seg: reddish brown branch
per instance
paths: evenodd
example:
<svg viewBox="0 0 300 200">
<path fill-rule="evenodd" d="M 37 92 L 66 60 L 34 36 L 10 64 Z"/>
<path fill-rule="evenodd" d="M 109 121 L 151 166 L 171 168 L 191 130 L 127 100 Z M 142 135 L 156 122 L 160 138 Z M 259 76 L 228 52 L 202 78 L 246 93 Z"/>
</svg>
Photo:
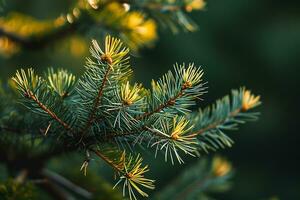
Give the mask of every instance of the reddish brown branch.
<svg viewBox="0 0 300 200">
<path fill-rule="evenodd" d="M 198 130 L 193 133 L 191 133 L 191 134 L 187 136 L 190 137 L 197 137 L 195 136 L 200 135 L 208 131 L 209 130 L 214 129 L 221 124 L 223 124 L 226 120 L 228 118 L 236 116 L 241 110 L 240 108 L 233 111 L 230 113 L 229 114 L 226 118 L 218 121 L 203 128 Z"/>
<path fill-rule="evenodd" d="M 61 119 L 53 112 L 47 108 L 48 107 L 43 104 L 43 103 L 39 101 L 35 95 L 30 91 L 28 91 L 28 94 L 29 98 L 30 98 L 37 103 L 39 107 L 47 113 L 55 120 L 59 123 L 67 130 L 71 130 L 71 127 Z"/>
<path fill-rule="evenodd" d="M 108 158 L 103 154 L 99 151 L 97 150 L 91 149 L 89 149 L 93 152 L 99 157 L 112 167 L 114 169 L 118 172 L 122 172 L 122 170 L 116 166 L 113 162 L 113 161 Z"/>
<path fill-rule="evenodd" d="M 108 80 L 108 76 L 111 70 L 111 66 L 108 66 L 108 68 L 105 73 L 101 86 L 99 88 L 97 96 L 95 100 L 94 101 L 93 107 L 89 116 L 88 120 L 84 129 L 84 131 L 83 135 L 85 135 L 86 131 L 88 131 L 88 130 L 92 124 L 95 119 L 95 116 L 97 108 L 100 104 L 101 102 L 101 98 L 103 94 L 104 88 Z"/>
<path fill-rule="evenodd" d="M 185 83 L 181 88 L 180 92 L 176 95 L 175 96 L 170 98 L 169 100 L 164 103 L 159 105 L 156 109 L 152 110 L 153 111 L 146 112 L 143 114 L 135 118 L 138 120 L 141 120 L 142 119 L 150 116 L 154 114 L 155 113 L 157 113 L 166 108 L 171 106 L 175 105 L 177 99 L 183 96 L 184 94 L 184 90 L 186 90 L 188 88 Z"/>
</svg>

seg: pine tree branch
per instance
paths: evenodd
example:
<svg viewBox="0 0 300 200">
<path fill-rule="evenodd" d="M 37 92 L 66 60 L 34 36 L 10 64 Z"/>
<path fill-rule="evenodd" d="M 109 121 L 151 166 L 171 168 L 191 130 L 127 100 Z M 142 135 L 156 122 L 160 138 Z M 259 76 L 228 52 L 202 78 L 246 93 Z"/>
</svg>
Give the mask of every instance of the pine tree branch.
<svg viewBox="0 0 300 200">
<path fill-rule="evenodd" d="M 175 158 L 180 163 L 184 162 L 180 154 L 195 156 L 197 152 L 217 149 L 221 147 L 231 146 L 233 142 L 222 130 L 235 130 L 239 124 L 256 119 L 258 114 L 246 111 L 260 105 L 260 98 L 244 88 L 232 91 L 232 98 L 228 95 L 221 99 L 211 106 L 198 112 L 191 112 L 190 107 L 196 105 L 196 101 L 205 91 L 202 80 L 203 70 L 193 64 L 174 65 L 174 72 L 170 71 L 157 81 L 153 81 L 151 91 L 145 89 L 141 86 L 124 84 L 129 76 L 130 71 L 128 59 L 128 48 L 124 47 L 120 40 L 107 36 L 105 40 L 104 51 L 95 40 L 90 50 L 93 58 L 87 60 L 86 71 L 74 87 L 70 87 L 73 91 L 63 104 L 57 94 L 53 95 L 53 90 L 59 94 L 63 94 L 67 85 L 53 74 L 52 79 L 48 82 L 42 77 L 36 75 L 32 69 L 18 71 L 13 79 L 17 85 L 17 89 L 23 98 L 23 104 L 36 113 L 46 116 L 41 123 L 34 121 L 37 126 L 43 126 L 50 121 L 56 123 L 52 138 L 59 138 L 61 142 L 56 144 L 59 148 L 51 148 L 53 140 L 41 137 L 42 142 L 36 143 L 39 145 L 49 141 L 46 151 L 40 152 L 33 156 L 21 157 L 28 152 L 16 151 L 16 162 L 11 163 L 20 168 L 24 165 L 30 169 L 36 169 L 36 163 L 39 167 L 39 174 L 47 157 L 65 150 L 76 149 L 86 152 L 86 158 L 81 168 L 86 173 L 91 152 L 108 164 L 120 178 L 116 185 L 123 183 L 123 195 L 129 194 L 129 199 L 136 199 L 134 192 L 136 191 L 143 196 L 148 196 L 142 189 L 154 189 L 154 181 L 143 176 L 149 169 L 147 165 L 142 168 L 142 159 L 140 155 L 126 154 L 125 150 L 121 151 L 116 145 L 124 149 L 136 143 L 141 144 L 148 143 L 147 147 L 155 147 L 155 157 L 159 151 L 164 152 L 165 161 L 171 160 L 173 165 Z M 62 177 L 54 175 L 52 179 L 48 177 L 49 183 L 53 183 L 65 192 L 76 188 Z M 39 134 L 39 128 L 32 126 L 27 135 Z M 75 133 L 74 138 L 67 135 L 60 135 L 61 131 Z M 224 174 L 224 168 L 215 173 Z M 33 158 L 33 162 L 28 162 L 28 158 Z M 71 75 L 67 75 L 66 81 L 70 79 Z M 17 161 L 21 158 L 22 166 Z M 100 121 L 95 121 L 98 116 Z M 47 155 L 43 161 L 43 155 Z"/>
<path fill-rule="evenodd" d="M 98 107 L 101 102 L 101 96 L 102 98 L 104 88 L 108 80 L 109 73 L 110 73 L 112 69 L 109 65 L 104 75 L 103 80 L 100 87 L 99 86 L 98 94 L 94 102 L 93 107 L 90 114 L 85 127 L 84 130 L 85 130 L 82 136 L 83 137 L 89 129 L 90 128 L 92 124 L 95 119 L 95 117 L 96 111 Z"/>
<path fill-rule="evenodd" d="M 80 29 L 81 32 L 84 33 L 88 31 L 88 29 L 81 29 L 79 28 L 87 24 L 91 27 L 95 25 L 99 26 L 99 23 L 93 17 L 91 13 L 85 8 L 77 7 L 72 7 L 80 10 L 81 15 L 76 17 L 75 21 L 71 23 L 67 23 L 62 26 L 57 28 L 53 28 L 53 29 L 45 33 L 38 35 L 33 34 L 29 36 L 23 36 L 17 33 L 7 31 L 2 27 L 0 27 L 0 37 L 5 37 L 24 48 L 33 50 L 37 50 L 45 47 L 51 44 L 56 41 L 67 37 L 73 34 Z M 117 2 L 117 3 L 121 4 L 125 3 L 136 9 L 141 10 L 145 12 L 154 11 L 164 12 L 168 11 L 169 13 L 176 12 L 182 10 L 186 10 L 184 2 L 180 5 L 172 4 L 167 4 L 152 2 L 141 3 L 128 0 L 112 0 L 103 2 L 99 8 L 97 8 L 97 12 L 101 12 L 105 7 L 113 2 Z M 127 30 L 125 30 L 115 30 L 119 32 Z M 116 28 L 110 27 L 113 31 Z M 107 25 L 102 25 L 105 27 Z"/>
<path fill-rule="evenodd" d="M 120 173 L 122 173 L 122 170 L 117 167 L 113 162 L 113 161 L 108 158 L 103 154 L 99 151 L 94 149 L 90 149 L 90 151 L 94 152 L 95 154 L 103 160 L 115 170 Z"/>
<path fill-rule="evenodd" d="M 140 132 L 144 131 L 148 131 L 155 135 L 160 136 L 162 138 L 169 139 L 169 137 L 167 137 L 167 136 L 160 133 L 145 125 L 143 126 L 138 130 L 131 131 L 119 133 L 114 133 L 108 134 L 105 136 L 104 137 L 104 141 L 108 141 L 114 138 L 123 137 L 124 137 L 137 134 Z"/>
<path fill-rule="evenodd" d="M 147 112 L 146 112 L 143 114 L 135 118 L 138 120 L 140 120 L 150 116 L 161 111 L 166 108 L 171 106 L 175 105 L 176 100 L 184 95 L 184 91 L 188 88 L 185 84 L 181 87 L 181 89 L 178 94 L 177 94 L 169 99 L 164 103 L 160 104 L 157 108 L 151 111 Z"/>
<path fill-rule="evenodd" d="M 104 139 L 104 142 L 106 142 L 114 138 L 121 137 L 125 137 L 131 135 L 133 135 L 137 133 L 136 129 L 135 131 L 131 131 L 119 133 L 109 133 L 105 135 L 103 139 Z"/>
<path fill-rule="evenodd" d="M 63 26 L 49 31 L 49 33 L 46 33 L 40 36 L 33 36 L 35 35 L 25 37 L 20 35 L 16 33 L 6 31 L 4 28 L 0 27 L 0 37 L 5 37 L 23 47 L 24 48 L 33 50 L 37 50 L 41 48 L 43 48 L 50 44 L 52 44 L 56 41 L 67 37 L 77 31 L 80 26 L 85 24 L 85 21 L 81 19 L 80 15 L 79 18 L 74 22 L 72 23 L 67 23 Z M 88 20 L 90 24 L 91 22 L 90 26 L 96 24 L 98 25 L 94 19 L 93 21 L 91 16 Z M 110 2 L 108 1 L 101 5 L 101 9 L 105 7 Z M 121 1 L 115 0 L 116 2 L 123 3 L 130 3 L 127 1 Z M 85 14 L 86 13 L 82 13 L 81 16 L 84 14 L 84 16 L 89 16 Z M 81 12 L 86 12 L 88 11 L 85 11 L 81 9 Z M 84 32 L 85 29 L 80 30 Z M 98 11 L 100 10 L 99 8 Z"/>
<path fill-rule="evenodd" d="M 28 97 L 32 99 L 33 101 L 37 103 L 40 108 L 47 113 L 55 120 L 59 123 L 67 130 L 72 130 L 71 126 L 69 125 L 61 119 L 53 112 L 50 109 L 37 99 L 37 98 L 33 93 L 32 91 L 27 91 L 27 93 Z"/>
<path fill-rule="evenodd" d="M 222 124 L 229 118 L 235 117 L 238 113 L 240 113 L 242 109 L 240 108 L 235 110 L 231 112 L 230 112 L 228 116 L 222 120 L 220 120 L 207 126 L 196 131 L 188 135 L 188 137 L 192 138 L 202 134 L 212 129 L 214 129 L 218 127 L 218 126 Z"/>
</svg>

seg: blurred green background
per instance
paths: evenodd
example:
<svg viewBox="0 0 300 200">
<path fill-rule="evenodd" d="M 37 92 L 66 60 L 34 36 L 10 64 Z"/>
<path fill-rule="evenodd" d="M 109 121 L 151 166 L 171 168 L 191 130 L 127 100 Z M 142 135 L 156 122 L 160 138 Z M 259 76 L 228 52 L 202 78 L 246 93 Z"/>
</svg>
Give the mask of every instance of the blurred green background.
<svg viewBox="0 0 300 200">
<path fill-rule="evenodd" d="M 205 12 L 196 12 L 191 15 L 199 26 L 199 31 L 192 33 L 181 33 L 173 36 L 169 31 L 160 31 L 160 38 L 153 48 L 143 50 L 137 55 L 133 55 L 131 61 L 135 74 L 134 79 L 148 86 L 151 79 L 156 79 L 172 67 L 173 63 L 192 62 L 203 67 L 209 88 L 200 106 L 208 105 L 216 99 L 229 93 L 230 89 L 245 86 L 257 94 L 262 96 L 263 105 L 257 109 L 262 113 L 259 121 L 241 126 L 240 130 L 229 134 L 236 143 L 231 149 L 227 149 L 217 152 L 230 159 L 236 170 L 233 187 L 228 193 L 220 195 L 218 199 L 264 199 L 276 196 L 282 199 L 300 199 L 300 164 L 299 160 L 300 156 L 298 148 L 300 140 L 297 124 L 299 107 L 298 103 L 300 51 L 300 1 L 260 0 L 209 0 Z M 75 56 L 64 50 L 57 50 L 54 46 L 41 51 L 26 51 L 11 57 L 0 57 L 0 78 L 5 79 L 12 76 L 16 69 L 23 67 L 33 67 L 41 71 L 50 66 L 55 67 L 64 67 L 77 74 L 82 73 L 85 60 L 85 56 Z M 4 15 L 9 11 L 14 10 L 29 14 L 41 19 L 53 18 L 68 10 L 68 5 L 73 1 L 47 0 L 31 0 L 26 1 L 9 0 L 0 15 Z M 148 160 L 156 179 L 158 179 L 157 188 L 162 187 L 175 176 L 184 166 L 172 166 L 157 160 Z M 195 159 L 191 159 L 186 165 L 192 165 Z M 56 47 L 64 45 L 59 42 Z"/>
</svg>

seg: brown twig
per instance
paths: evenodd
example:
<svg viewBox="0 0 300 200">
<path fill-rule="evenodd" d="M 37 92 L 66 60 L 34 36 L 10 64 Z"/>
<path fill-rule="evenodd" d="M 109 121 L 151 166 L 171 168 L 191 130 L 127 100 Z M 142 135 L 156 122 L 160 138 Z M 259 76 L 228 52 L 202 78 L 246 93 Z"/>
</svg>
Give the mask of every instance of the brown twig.
<svg viewBox="0 0 300 200">
<path fill-rule="evenodd" d="M 90 149 L 90 151 L 94 152 L 95 154 L 107 163 L 114 169 L 118 172 L 121 172 L 121 169 L 120 169 L 109 159 L 99 151 L 94 149 Z"/>
<path fill-rule="evenodd" d="M 221 124 L 223 124 L 228 118 L 236 116 L 241 110 L 240 108 L 233 111 L 230 113 L 229 114 L 226 118 L 218 121 L 212 124 L 209 124 L 209 125 L 194 132 L 187 136 L 188 137 L 192 138 L 198 136 L 196 135 L 200 135 L 208 131 L 209 130 L 213 129 L 220 125 Z"/>
<path fill-rule="evenodd" d="M 26 92 L 28 93 L 28 97 L 30 98 L 37 103 L 39 107 L 47 113 L 55 120 L 63 126 L 66 130 L 70 130 L 72 129 L 71 126 L 66 123 L 61 119 L 53 112 L 49 109 L 44 104 L 38 100 L 36 96 L 30 91 Z"/>
<path fill-rule="evenodd" d="M 103 94 L 104 88 L 108 80 L 108 76 L 112 69 L 111 70 L 111 66 L 108 66 L 108 68 L 105 73 L 104 76 L 103 80 L 100 87 L 99 88 L 97 96 L 95 100 L 94 101 L 93 107 L 90 114 L 87 122 L 83 132 L 82 137 L 83 139 L 83 137 L 86 133 L 92 124 L 95 119 L 95 116 L 97 108 L 101 102 L 101 98 Z"/>
<path fill-rule="evenodd" d="M 135 118 L 138 120 L 140 120 L 146 117 L 148 117 L 154 114 L 155 113 L 157 113 L 166 108 L 170 106 L 176 105 L 175 104 L 177 99 L 183 96 L 184 94 L 184 89 L 185 91 L 188 87 L 184 84 L 183 85 L 181 88 L 181 89 L 178 94 L 173 97 L 172 97 L 167 101 L 165 103 L 161 104 L 155 109 L 151 111 L 147 112 L 146 112 L 143 114 Z"/>
</svg>

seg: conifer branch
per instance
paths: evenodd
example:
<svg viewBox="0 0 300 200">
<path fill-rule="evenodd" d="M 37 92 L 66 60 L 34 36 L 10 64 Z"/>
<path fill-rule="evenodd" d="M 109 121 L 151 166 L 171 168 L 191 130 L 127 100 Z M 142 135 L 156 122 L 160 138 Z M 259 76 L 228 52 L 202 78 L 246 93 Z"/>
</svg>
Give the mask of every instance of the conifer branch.
<svg viewBox="0 0 300 200">
<path fill-rule="evenodd" d="M 154 180 L 148 179 L 144 177 L 144 173 L 149 172 L 148 166 L 142 166 L 142 158 L 138 154 L 135 158 L 131 155 L 127 156 L 124 150 L 121 154 L 118 150 L 115 151 L 109 150 L 106 156 L 105 149 L 103 153 L 98 150 L 92 149 L 90 151 L 94 152 L 95 154 L 103 160 L 109 165 L 116 171 L 120 178 L 118 182 L 113 186 L 115 187 L 123 181 L 123 194 L 125 195 L 128 192 L 130 199 L 137 199 L 134 190 L 138 192 L 138 193 L 143 196 L 147 198 L 148 194 L 141 190 L 140 186 L 150 189 L 154 189 Z M 113 160 L 109 159 L 109 154 L 117 154 Z M 127 191 L 126 193 L 126 189 L 127 187 Z"/>
<path fill-rule="evenodd" d="M 247 112 L 260 104 L 259 96 L 254 96 L 250 91 L 243 88 L 239 90 L 233 90 L 231 97 L 227 96 L 212 106 L 198 112 L 193 112 L 189 109 L 195 105 L 197 100 L 207 91 L 202 79 L 204 70 L 192 64 L 174 65 L 174 71 L 169 71 L 157 81 L 153 81 L 151 90 L 147 90 L 138 84 L 131 85 L 128 80 L 131 73 L 128 54 L 129 49 L 123 46 L 122 42 L 118 39 L 107 36 L 104 47 L 100 48 L 97 42 L 93 41 L 90 51 L 93 58 L 88 58 L 85 72 L 77 83 L 73 75 L 64 70 L 53 71 L 49 69 L 46 80 L 36 75 L 32 69 L 18 71 L 13 79 L 19 92 L 23 98 L 23 104 L 36 113 L 48 116 L 39 122 L 33 121 L 37 125 L 31 129 L 39 130 L 43 127 L 55 138 L 59 138 L 61 147 L 55 154 L 68 150 L 81 150 L 88 154 L 80 169 L 86 174 L 90 161 L 89 152 L 106 162 L 116 173 L 120 178 L 116 185 L 123 183 L 123 194 L 129 195 L 130 200 L 136 200 L 135 191 L 144 197 L 148 196 L 141 188 L 154 189 L 154 181 L 145 177 L 144 174 L 149 171 L 148 166 L 142 166 L 142 159 L 140 155 L 125 154 L 125 148 L 130 147 L 133 151 L 136 144 L 155 148 L 155 157 L 160 152 L 164 153 L 165 161 L 184 163 L 182 154 L 190 155 L 195 157 L 201 150 L 216 149 L 220 147 L 231 146 L 232 140 L 222 131 L 236 129 L 238 124 L 255 119 L 258 114 Z M 78 143 L 78 137 L 67 137 L 60 135 L 62 128 L 82 137 Z M 49 125 L 49 116 L 59 124 Z M 35 155 L 36 159 L 48 159 L 40 155 Z M 223 174 L 224 168 L 215 173 Z M 47 141 L 47 137 L 42 137 L 42 141 Z M 37 132 L 27 131 L 33 135 Z M 2 123 L 6 126 L 10 123 Z M 47 156 L 53 156 L 50 152 Z M 49 147 L 53 144 L 51 140 Z"/>
<path fill-rule="evenodd" d="M 247 121 L 252 121 L 257 119 L 258 113 L 254 113 L 248 112 L 250 110 L 261 104 L 260 100 L 260 96 L 255 96 L 243 87 L 238 90 L 232 90 L 231 97 L 226 96 L 219 100 L 217 100 L 215 104 L 204 109 L 200 109 L 199 112 L 196 112 L 189 116 L 190 121 L 195 125 L 194 130 L 186 137 L 191 138 L 197 138 L 198 142 L 199 148 L 205 151 L 209 149 L 216 149 L 220 147 L 231 146 L 233 142 L 223 131 L 230 130 L 236 130 L 239 124 L 245 123 Z"/>
<path fill-rule="evenodd" d="M 89 150 L 95 153 L 95 154 L 103 160 L 117 172 L 121 173 L 122 171 L 118 166 L 114 164 L 114 162 L 107 157 L 98 150 L 92 149 Z"/>
<path fill-rule="evenodd" d="M 95 119 L 95 115 L 98 108 L 101 103 L 102 98 L 105 87 L 106 87 L 109 80 L 109 76 L 111 72 L 113 72 L 115 66 L 119 65 L 120 69 L 122 65 L 127 59 L 128 58 L 124 58 L 127 54 L 129 52 L 129 48 L 123 47 L 123 43 L 119 40 L 108 36 L 105 40 L 105 44 L 104 51 L 103 51 L 95 40 L 91 41 L 93 42 L 93 48 L 91 48 L 91 52 L 94 57 L 106 67 L 105 71 L 102 78 L 101 83 L 97 91 L 97 94 L 95 98 L 85 127 L 82 135 L 82 139 L 91 126 Z"/>
<path fill-rule="evenodd" d="M 40 101 L 38 97 L 34 94 L 33 90 L 39 92 L 45 89 L 44 94 L 45 92 L 47 93 L 48 92 L 45 86 L 45 81 L 41 79 L 42 78 L 36 75 L 35 76 L 34 70 L 30 68 L 29 70 L 28 68 L 27 74 L 23 69 L 19 71 L 17 71 L 16 76 L 12 78 L 12 79 L 18 87 L 18 89 L 25 98 L 24 100 L 31 100 L 43 111 L 49 116 L 56 121 L 68 131 L 72 131 L 72 127 L 63 120 L 53 111 Z"/>
<path fill-rule="evenodd" d="M 159 105 L 158 107 L 151 111 L 147 112 L 146 112 L 143 114 L 135 118 L 138 120 L 141 120 L 142 119 L 150 116 L 156 113 L 158 113 L 164 109 L 171 106 L 175 106 L 174 105 L 177 99 L 183 96 L 185 89 L 189 88 L 185 85 L 184 85 L 180 88 L 182 89 L 178 92 L 179 93 L 169 99 L 165 102 Z"/>
<path fill-rule="evenodd" d="M 108 80 L 108 78 L 109 74 L 112 69 L 109 65 L 104 75 L 103 80 L 100 87 L 98 91 L 97 97 L 96 97 L 88 119 L 85 127 L 84 130 L 89 130 L 90 127 L 95 119 L 95 114 L 98 107 L 101 102 L 101 96 L 102 98 L 104 88 Z M 82 134 L 85 135 L 85 134 L 86 133 Z"/>
<path fill-rule="evenodd" d="M 179 2 L 159 1 L 124 1 L 114 0 L 112 1 L 95 1 L 79 2 L 69 9 L 73 11 L 52 20 L 42 21 L 36 20 L 29 16 L 23 15 L 24 18 L 31 19 L 24 24 L 20 24 L 23 26 L 29 26 L 31 21 L 38 24 L 59 24 L 40 32 L 31 27 L 29 32 L 24 33 L 18 31 L 18 27 L 7 28 L 4 24 L 0 24 L 0 36 L 6 39 L 11 43 L 19 47 L 35 50 L 40 49 L 52 44 L 54 42 L 70 36 L 79 30 L 82 35 L 90 30 L 85 27 L 96 27 L 102 31 L 109 30 L 120 34 L 127 41 L 130 46 L 136 50 L 140 46 L 147 46 L 157 39 L 156 24 L 160 23 L 164 26 L 169 26 L 174 32 L 178 32 L 176 26 L 181 26 L 188 31 L 195 30 L 196 25 L 189 19 L 186 13 L 196 10 L 202 10 L 205 5 L 204 0 L 195 0 Z M 133 9 L 124 9 L 124 4 Z M 131 23 L 137 20 L 143 23 Z M 144 15 L 152 16 L 146 19 Z M 55 23 L 59 21 L 64 23 Z M 6 17 L 3 17 L 5 22 Z M 17 17 L 16 21 L 20 20 Z"/>
<path fill-rule="evenodd" d="M 227 119 L 235 117 L 239 112 L 240 114 L 241 109 L 239 108 L 229 113 L 227 117 L 223 119 L 208 125 L 207 126 L 196 131 L 188 135 L 188 137 L 193 138 L 206 132 L 212 129 L 214 129 L 225 122 Z"/>
<path fill-rule="evenodd" d="M 175 200 L 204 198 L 210 193 L 212 188 L 216 192 L 220 193 L 225 191 L 229 189 L 231 185 L 230 180 L 232 178 L 233 172 L 232 166 L 230 162 L 223 158 L 218 156 L 214 156 L 212 160 L 205 158 L 200 159 L 199 161 L 192 166 L 185 168 L 182 174 L 177 174 L 170 184 L 166 185 L 163 190 L 158 192 L 154 197 L 155 200 L 164 200 L 175 199 Z"/>
<path fill-rule="evenodd" d="M 60 124 L 67 130 L 71 130 L 72 129 L 70 125 L 69 125 L 61 119 L 52 111 L 46 106 L 41 102 L 38 99 L 32 92 L 33 91 L 28 90 L 27 93 L 28 98 L 30 98 L 35 102 L 36 102 L 39 107 L 47 113 L 55 120 Z"/>
</svg>

